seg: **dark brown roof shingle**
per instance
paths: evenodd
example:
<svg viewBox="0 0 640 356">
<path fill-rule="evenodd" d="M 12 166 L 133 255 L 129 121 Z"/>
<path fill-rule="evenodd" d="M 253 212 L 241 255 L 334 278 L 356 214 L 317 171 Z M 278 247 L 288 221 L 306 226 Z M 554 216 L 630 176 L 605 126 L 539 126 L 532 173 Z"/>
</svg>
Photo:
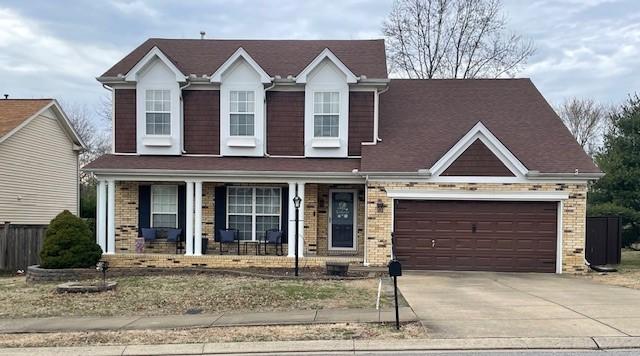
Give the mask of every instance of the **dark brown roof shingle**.
<svg viewBox="0 0 640 356">
<path fill-rule="evenodd" d="M 584 173 L 596 173 L 600 172 L 591 159 L 581 148 L 537 89 L 529 79 L 445 80 L 391 80 L 389 90 L 380 96 L 379 136 L 383 141 L 373 146 L 363 146 L 361 170 L 365 172 L 415 172 L 420 169 L 428 169 L 480 120 L 529 170 L 536 170 L 545 173 L 573 173 L 576 169 Z"/>
<path fill-rule="evenodd" d="M 386 58 L 384 40 L 228 40 L 165 39 L 151 38 L 144 42 L 102 75 L 104 77 L 114 77 L 120 74 L 126 74 L 150 50 L 156 46 L 164 53 L 183 74 L 211 75 L 240 47 L 247 51 L 252 58 L 271 76 L 280 75 L 283 79 L 290 75 L 296 76 L 316 57 L 327 47 L 356 75 L 365 75 L 369 78 L 387 78 Z"/>
<path fill-rule="evenodd" d="M 122 170 L 176 170 L 213 171 L 236 171 L 293 172 L 328 173 L 350 173 L 354 169 L 360 169 L 360 159 L 303 158 L 273 158 L 251 157 L 222 157 L 200 156 L 148 156 L 116 155 L 108 154 L 100 157 L 84 167 L 85 169 Z"/>
</svg>

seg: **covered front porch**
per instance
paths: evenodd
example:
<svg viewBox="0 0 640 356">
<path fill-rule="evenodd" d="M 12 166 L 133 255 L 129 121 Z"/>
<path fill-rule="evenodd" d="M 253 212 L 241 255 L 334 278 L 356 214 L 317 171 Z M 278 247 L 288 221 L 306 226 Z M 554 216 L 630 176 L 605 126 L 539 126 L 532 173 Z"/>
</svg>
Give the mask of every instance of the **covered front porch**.
<svg viewBox="0 0 640 356">
<path fill-rule="evenodd" d="M 99 179 L 98 190 L 96 237 L 106 256 L 115 266 L 132 267 L 211 267 L 220 268 L 265 267 L 277 268 L 290 267 L 295 253 L 296 211 L 294 200 L 296 196 L 302 198 L 298 210 L 298 253 L 302 267 L 322 267 L 328 262 L 364 263 L 366 210 L 364 182 L 273 181 L 266 179 L 260 182 L 234 181 L 218 181 L 164 177 L 160 179 Z M 264 243 L 268 230 L 283 232 L 279 243 Z M 221 235 L 225 229 L 234 229 L 234 242 L 224 241 Z M 154 230 L 152 239 L 149 230 Z"/>
</svg>

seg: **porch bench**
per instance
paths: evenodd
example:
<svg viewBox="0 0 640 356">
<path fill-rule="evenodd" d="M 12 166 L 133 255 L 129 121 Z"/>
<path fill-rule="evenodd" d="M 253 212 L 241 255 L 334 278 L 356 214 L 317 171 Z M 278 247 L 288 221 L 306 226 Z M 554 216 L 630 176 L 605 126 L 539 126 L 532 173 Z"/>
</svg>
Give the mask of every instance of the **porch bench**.
<svg viewBox="0 0 640 356">
<path fill-rule="evenodd" d="M 182 229 L 166 228 L 142 228 L 141 233 L 144 240 L 144 248 L 147 249 L 159 250 L 159 253 L 171 253 L 171 246 L 175 246 L 175 253 L 178 254 L 180 250 L 184 250 L 184 241 L 182 237 Z"/>
</svg>

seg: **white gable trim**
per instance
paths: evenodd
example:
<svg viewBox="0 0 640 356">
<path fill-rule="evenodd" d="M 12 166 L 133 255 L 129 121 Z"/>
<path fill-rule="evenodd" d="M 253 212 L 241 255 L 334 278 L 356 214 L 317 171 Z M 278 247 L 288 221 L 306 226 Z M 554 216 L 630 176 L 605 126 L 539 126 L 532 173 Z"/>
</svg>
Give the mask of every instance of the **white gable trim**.
<svg viewBox="0 0 640 356">
<path fill-rule="evenodd" d="M 145 69 L 148 64 L 156 58 L 160 59 L 174 74 L 177 82 L 185 82 L 187 77 L 175 66 L 157 46 L 154 46 L 125 76 L 125 81 L 137 81 L 137 77 L 138 73 Z"/>
<path fill-rule="evenodd" d="M 43 114 L 47 109 L 52 108 L 59 122 L 62 124 L 63 128 L 73 143 L 79 146 L 86 151 L 87 146 L 74 129 L 70 121 L 56 100 L 51 100 L 51 102 L 46 105 L 16 127 L 0 138 L 0 143 L 2 143 L 17 132 L 28 125 L 32 121 Z"/>
<path fill-rule="evenodd" d="M 527 175 L 528 170 L 489 130 L 482 122 L 479 122 L 466 134 L 446 153 L 429 169 L 433 177 L 438 177 L 474 142 L 478 139 L 487 146 L 496 157 L 517 177 L 523 177 Z"/>
<path fill-rule="evenodd" d="M 271 83 L 272 79 L 256 61 L 241 47 L 240 47 L 225 62 L 215 71 L 211 77 L 210 81 L 214 83 L 221 83 L 222 79 L 222 75 L 233 66 L 233 64 L 240 58 L 242 58 L 259 74 L 261 83 Z"/>
<path fill-rule="evenodd" d="M 296 83 L 306 83 L 308 75 L 326 58 L 330 60 L 333 64 L 337 66 L 339 70 L 345 74 L 347 83 L 355 83 L 359 80 L 355 75 L 343 62 L 339 60 L 337 56 L 331 52 L 328 48 L 325 48 L 315 59 L 300 72 L 296 78 Z"/>
</svg>

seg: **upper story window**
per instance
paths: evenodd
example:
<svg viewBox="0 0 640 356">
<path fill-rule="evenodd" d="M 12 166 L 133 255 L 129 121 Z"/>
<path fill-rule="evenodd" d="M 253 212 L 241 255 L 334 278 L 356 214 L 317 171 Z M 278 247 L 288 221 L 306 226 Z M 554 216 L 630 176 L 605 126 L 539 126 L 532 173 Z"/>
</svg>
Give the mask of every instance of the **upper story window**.
<svg viewBox="0 0 640 356">
<path fill-rule="evenodd" d="M 255 95 L 254 91 L 230 91 L 230 136 L 254 136 L 255 130 Z"/>
<path fill-rule="evenodd" d="M 145 96 L 146 135 L 171 135 L 171 107 L 170 90 L 146 90 Z"/>
<path fill-rule="evenodd" d="M 153 185 L 151 188 L 151 227 L 158 228 L 178 228 L 178 189 L 176 185 Z"/>
<path fill-rule="evenodd" d="M 340 110 L 339 99 L 340 97 L 339 92 L 314 92 L 314 110 L 313 114 L 314 118 L 314 137 L 328 137 L 335 138 L 339 137 L 339 126 Z"/>
</svg>

